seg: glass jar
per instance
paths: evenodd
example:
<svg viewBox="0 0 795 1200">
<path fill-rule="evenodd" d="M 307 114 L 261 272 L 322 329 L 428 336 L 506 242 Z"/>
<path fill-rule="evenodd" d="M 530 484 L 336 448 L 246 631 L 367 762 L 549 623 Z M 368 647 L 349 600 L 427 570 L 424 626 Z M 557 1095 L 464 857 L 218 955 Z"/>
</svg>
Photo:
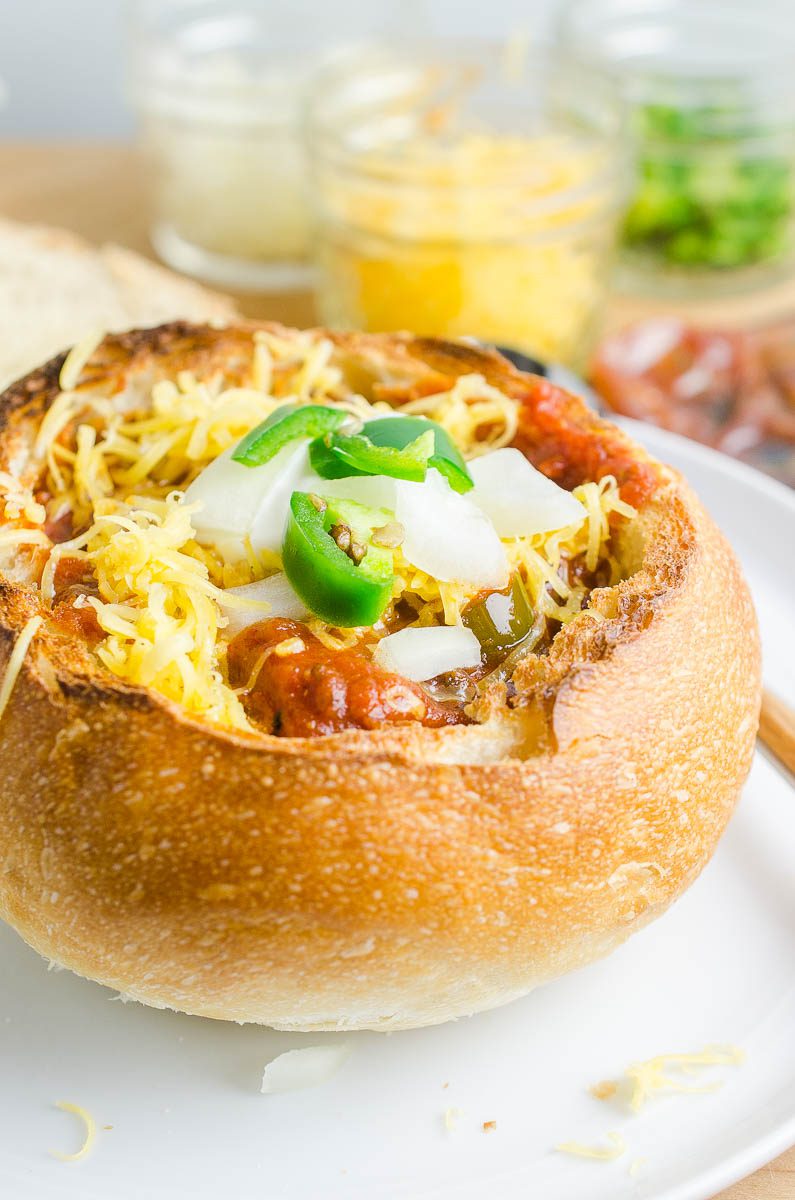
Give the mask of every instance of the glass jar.
<svg viewBox="0 0 795 1200">
<path fill-rule="evenodd" d="M 519 44 L 428 42 L 385 48 L 361 62 L 328 70 L 315 81 L 309 102 L 308 131 L 317 234 L 318 302 L 322 319 L 329 324 L 384 331 L 410 329 L 421 334 L 470 336 L 577 366 L 584 362 L 596 334 L 626 181 L 620 105 L 607 81 L 575 73 L 558 57 L 524 52 Z"/>
<path fill-rule="evenodd" d="M 310 218 L 306 194 L 306 162 L 300 134 L 300 115 L 308 82 L 320 65 L 356 52 L 376 30 L 387 28 L 397 19 L 398 0 L 346 0 L 318 9 L 312 0 L 292 0 L 288 6 L 265 4 L 260 0 L 139 0 L 135 10 L 131 72 L 132 99 L 139 117 L 140 138 L 150 182 L 153 244 L 160 257 L 173 267 L 222 286 L 255 290 L 303 288 L 310 283 Z"/>
<path fill-rule="evenodd" d="M 790 266 L 795 246 L 795 13 L 790 0 L 643 0 L 571 0 L 562 13 L 558 35 L 565 50 L 593 67 L 608 71 L 628 103 L 637 167 L 636 189 L 623 227 L 623 282 L 643 290 L 705 291 L 758 285 Z"/>
</svg>

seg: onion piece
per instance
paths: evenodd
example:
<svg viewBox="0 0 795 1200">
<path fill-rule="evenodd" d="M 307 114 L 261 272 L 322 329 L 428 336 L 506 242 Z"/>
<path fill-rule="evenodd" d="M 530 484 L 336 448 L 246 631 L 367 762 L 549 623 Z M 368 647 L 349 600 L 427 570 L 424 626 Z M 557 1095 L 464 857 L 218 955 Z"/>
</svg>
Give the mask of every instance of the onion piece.
<svg viewBox="0 0 795 1200">
<path fill-rule="evenodd" d="M 263 487 L 267 486 L 268 474 L 232 461 L 234 446 L 208 464 L 185 491 L 185 503 L 192 504 L 199 502 L 201 506 L 192 516 L 191 521 L 200 541 L 217 540 L 222 536 L 229 538 L 243 538 L 249 534 L 262 499 Z"/>
<path fill-rule="evenodd" d="M 484 455 L 469 462 L 468 466 L 475 485 L 468 497 L 490 518 L 498 535 L 503 538 L 527 536 L 549 532 L 581 523 L 586 514 L 585 508 L 574 496 L 537 470 L 518 449 L 505 447 Z"/>
<path fill-rule="evenodd" d="M 506 585 L 510 574 L 506 553 L 490 520 L 469 497 L 455 492 L 436 469 L 430 469 L 423 484 L 396 480 L 396 518 L 407 532 L 402 548 L 405 558 L 413 565 L 442 582 L 455 582 L 479 588 L 500 589 Z"/>
<path fill-rule="evenodd" d="M 306 490 L 312 491 L 320 495 L 350 500 L 374 508 L 381 508 L 394 512 L 396 500 L 395 479 L 384 475 L 372 476 L 353 476 L 334 479 L 324 479 L 315 474 L 312 486 L 307 485 Z"/>
<path fill-rule="evenodd" d="M 226 637 L 231 638 L 250 625 L 269 617 L 281 617 L 302 621 L 308 614 L 308 609 L 295 592 L 284 572 L 277 572 L 259 581 L 226 589 L 218 601 L 228 619 L 228 623 L 224 631 Z M 235 598 L 262 604 L 263 608 L 240 606 L 234 603 Z M 230 597 L 231 604 L 225 604 L 224 597 Z"/>
<path fill-rule="evenodd" d="M 333 1075 L 350 1055 L 353 1046 L 348 1042 L 333 1042 L 287 1051 L 268 1063 L 263 1072 L 261 1092 L 267 1094 L 295 1090 L 318 1085 Z"/>
<path fill-rule="evenodd" d="M 307 440 L 284 447 L 269 463 L 253 468 L 234 461 L 231 456 L 236 447 L 231 447 L 208 465 L 186 490 L 185 499 L 187 503 L 201 502 L 201 507 L 190 517 L 198 540 L 205 544 L 217 544 L 250 536 L 255 549 L 280 550 L 285 526 L 290 496 L 308 472 Z"/>
<path fill-rule="evenodd" d="M 271 467 L 275 468 L 269 480 L 250 532 L 251 543 L 255 551 L 264 549 L 280 554 L 284 538 L 291 495 L 295 490 L 303 490 L 304 483 L 310 471 L 308 456 L 308 442 L 287 446 L 262 468 L 246 468 L 255 471 L 267 471 Z"/>
<path fill-rule="evenodd" d="M 481 665 L 481 647 L 475 635 L 468 629 L 457 626 L 438 626 L 418 627 L 405 628 L 380 640 L 374 652 L 373 659 L 383 669 L 398 674 L 411 681 L 420 682 L 460 668 L 471 668 Z"/>
</svg>

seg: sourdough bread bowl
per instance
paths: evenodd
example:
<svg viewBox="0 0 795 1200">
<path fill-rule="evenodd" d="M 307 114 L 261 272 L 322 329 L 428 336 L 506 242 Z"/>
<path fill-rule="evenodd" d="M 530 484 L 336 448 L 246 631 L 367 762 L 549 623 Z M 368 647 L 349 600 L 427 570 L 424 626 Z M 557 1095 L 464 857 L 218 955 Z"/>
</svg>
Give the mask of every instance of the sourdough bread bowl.
<svg viewBox="0 0 795 1200">
<path fill-rule="evenodd" d="M 435 1023 L 496 1006 L 612 950 L 676 899 L 709 861 L 751 764 L 760 692 L 759 645 L 750 596 L 731 550 L 686 483 L 573 397 L 482 349 L 402 335 L 306 334 L 246 322 L 222 329 L 178 323 L 109 337 L 70 361 L 61 357 L 10 387 L 0 401 L 0 469 L 47 510 L 47 518 L 8 499 L 0 540 L 0 669 L 6 670 L 24 631 L 30 643 L 0 719 L 0 915 L 45 957 L 146 1004 L 286 1029 L 395 1029 Z M 111 670 L 87 632 L 74 596 L 54 599 L 42 582 L 58 518 L 45 460 L 51 453 L 67 473 L 80 406 L 97 395 L 108 410 L 138 413 L 158 381 L 222 379 L 229 388 L 253 387 L 263 338 L 273 347 L 323 345 L 337 391 L 397 404 L 454 391 L 463 376 L 501 395 L 515 418 L 506 438 L 566 490 L 609 475 L 637 516 L 611 523 L 609 544 L 621 578 L 588 588 L 579 612 L 487 686 L 458 722 L 431 727 L 418 720 L 379 721 L 318 736 L 290 736 L 222 722 Z M 41 422 L 69 392 L 72 418 L 44 448 Z M 43 533 L 25 543 L 21 527 Z"/>
</svg>

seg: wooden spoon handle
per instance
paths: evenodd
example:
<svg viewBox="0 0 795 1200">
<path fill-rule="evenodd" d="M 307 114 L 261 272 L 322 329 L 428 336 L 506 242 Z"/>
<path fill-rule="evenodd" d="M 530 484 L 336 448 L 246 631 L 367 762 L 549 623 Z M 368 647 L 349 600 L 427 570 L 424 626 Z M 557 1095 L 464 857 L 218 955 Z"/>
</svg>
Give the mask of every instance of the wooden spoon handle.
<svg viewBox="0 0 795 1200">
<path fill-rule="evenodd" d="M 795 712 L 783 701 L 768 690 L 763 690 L 758 739 L 795 775 Z"/>
</svg>

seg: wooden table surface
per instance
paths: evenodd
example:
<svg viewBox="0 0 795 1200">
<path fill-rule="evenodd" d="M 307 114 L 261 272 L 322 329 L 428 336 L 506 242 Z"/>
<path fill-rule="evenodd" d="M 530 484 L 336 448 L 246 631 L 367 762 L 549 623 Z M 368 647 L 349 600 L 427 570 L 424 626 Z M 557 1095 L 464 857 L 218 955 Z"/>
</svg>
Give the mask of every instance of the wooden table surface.
<svg viewBox="0 0 795 1200">
<path fill-rule="evenodd" d="M 132 148 L 120 144 L 0 142 L 0 216 L 55 225 L 73 230 L 94 242 L 114 241 L 154 258 L 148 239 L 145 191 L 140 169 Z M 676 310 L 696 319 L 728 325 L 741 325 L 795 312 L 795 279 L 786 280 L 760 295 L 723 297 L 717 300 L 677 305 Z M 779 1159 L 719 1195 L 721 1200 L 795 1200 L 795 1147 Z M 304 294 L 246 295 L 236 297 L 243 312 L 251 316 L 268 317 L 300 325 L 313 321 L 312 297 Z M 604 319 L 607 329 L 619 327 L 633 318 L 672 308 L 656 302 L 617 298 L 610 302 Z"/>
</svg>

